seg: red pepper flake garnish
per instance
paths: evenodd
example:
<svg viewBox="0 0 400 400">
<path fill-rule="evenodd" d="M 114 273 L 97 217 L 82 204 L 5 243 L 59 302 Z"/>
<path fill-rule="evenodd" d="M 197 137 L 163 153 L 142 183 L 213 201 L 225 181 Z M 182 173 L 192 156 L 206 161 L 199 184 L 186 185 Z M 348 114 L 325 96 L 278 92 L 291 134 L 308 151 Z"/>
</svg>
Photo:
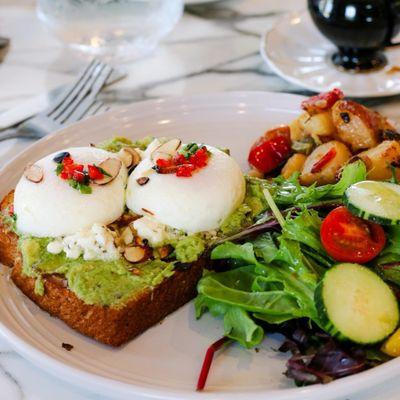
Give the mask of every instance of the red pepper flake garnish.
<svg viewBox="0 0 400 400">
<path fill-rule="evenodd" d="M 72 158 L 69 153 L 65 152 L 60 154 L 53 159 L 57 164 L 56 170 L 56 174 L 62 179 L 68 181 L 68 184 L 73 188 L 80 191 L 83 194 L 89 194 L 93 191 L 89 185 L 91 180 L 102 179 L 106 173 L 100 168 L 94 165 L 88 165 L 86 171 L 83 164 L 76 164 Z"/>
<path fill-rule="evenodd" d="M 313 165 L 311 169 L 311 173 L 315 173 L 320 172 L 323 168 L 325 166 L 336 156 L 336 149 L 334 148 L 332 148 L 324 155 Z"/>
<path fill-rule="evenodd" d="M 196 168 L 196 166 L 192 164 L 183 164 L 177 168 L 176 175 L 178 177 L 191 177 Z"/>
<path fill-rule="evenodd" d="M 93 165 L 88 165 L 88 174 L 90 179 L 92 180 L 103 179 L 104 177 L 104 175 L 97 166 Z"/>
<path fill-rule="evenodd" d="M 9 216 L 13 216 L 14 214 L 14 204 L 11 204 L 8 208 L 8 212 Z"/>
<path fill-rule="evenodd" d="M 215 354 L 218 350 L 222 348 L 222 346 L 231 342 L 230 338 L 223 337 L 212 344 L 207 350 L 203 363 L 197 384 L 197 391 L 202 391 L 206 384 L 212 362 Z"/>
<path fill-rule="evenodd" d="M 191 177 L 194 172 L 207 166 L 210 154 L 205 145 L 200 147 L 194 143 L 192 143 L 187 145 L 173 157 L 166 159 L 157 159 L 154 169 L 161 174 L 170 174 L 174 173 L 178 177 Z"/>
</svg>

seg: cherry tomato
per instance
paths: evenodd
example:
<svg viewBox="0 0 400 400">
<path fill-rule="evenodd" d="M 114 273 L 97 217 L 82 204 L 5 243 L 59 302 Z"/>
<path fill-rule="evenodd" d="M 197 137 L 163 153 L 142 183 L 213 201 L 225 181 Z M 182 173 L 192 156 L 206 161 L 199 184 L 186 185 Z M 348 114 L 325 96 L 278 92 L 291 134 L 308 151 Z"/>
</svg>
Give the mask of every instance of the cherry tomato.
<svg viewBox="0 0 400 400">
<path fill-rule="evenodd" d="M 259 138 L 252 146 L 248 157 L 248 161 L 250 165 L 263 173 L 267 173 L 278 167 L 281 163 L 287 159 L 291 151 L 290 128 L 287 126 L 282 126 L 266 132 L 263 137 Z"/>
<path fill-rule="evenodd" d="M 301 107 L 310 114 L 315 114 L 321 112 L 326 111 L 332 108 L 332 107 L 336 102 L 344 97 L 343 93 L 340 89 L 336 88 L 333 90 L 313 96 L 306 100 L 302 101 Z"/>
<path fill-rule="evenodd" d="M 342 206 L 331 211 L 323 221 L 320 232 L 321 241 L 327 253 L 336 260 L 342 262 L 348 262 L 365 263 L 376 257 L 383 249 L 386 243 L 386 238 L 383 228 L 378 224 L 365 220 L 353 215 L 346 207 Z"/>
</svg>

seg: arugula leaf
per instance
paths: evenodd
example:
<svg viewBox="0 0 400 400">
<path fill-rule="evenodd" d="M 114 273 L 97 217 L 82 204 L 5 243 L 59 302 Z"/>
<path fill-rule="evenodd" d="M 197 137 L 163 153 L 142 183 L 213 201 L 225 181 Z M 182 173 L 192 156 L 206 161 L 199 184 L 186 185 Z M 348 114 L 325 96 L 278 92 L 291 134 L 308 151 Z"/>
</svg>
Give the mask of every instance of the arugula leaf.
<svg viewBox="0 0 400 400">
<path fill-rule="evenodd" d="M 400 262 L 400 226 L 396 225 L 386 227 L 386 231 L 388 244 L 387 245 L 376 260 L 373 263 L 377 265 L 391 263 L 396 262 Z"/>
<path fill-rule="evenodd" d="M 280 176 L 269 182 L 265 180 L 255 178 L 247 177 L 247 188 L 252 190 L 251 194 L 259 199 L 265 207 L 265 200 L 262 200 L 264 188 L 268 189 L 277 205 L 286 207 L 296 205 L 310 205 L 315 204 L 323 200 L 328 200 L 342 197 L 346 189 L 353 184 L 366 179 L 366 165 L 360 160 L 344 166 L 340 180 L 335 184 L 330 184 L 319 186 L 315 184 L 307 187 L 300 184 L 299 179 L 299 173 L 293 174 L 288 180 Z"/>
<path fill-rule="evenodd" d="M 255 240 L 252 241 L 254 252 L 257 258 L 261 259 L 267 264 L 273 261 L 277 255 L 278 249 L 277 245 L 275 243 L 274 235 L 268 232 L 258 236 Z"/>
<path fill-rule="evenodd" d="M 231 242 L 225 242 L 214 249 L 211 254 L 211 260 L 226 259 L 234 259 L 245 262 L 249 264 L 256 264 L 257 262 L 254 252 L 253 245 L 252 243 L 246 243 L 242 245 L 238 245 Z"/>
<path fill-rule="evenodd" d="M 207 310 L 215 317 L 222 317 L 224 325 L 224 335 L 239 342 L 243 347 L 252 347 L 260 343 L 264 337 L 264 330 L 253 320 L 248 312 L 239 307 L 227 305 L 227 304 L 215 301 L 205 296 L 199 295 L 195 300 L 196 317 L 199 318 Z"/>
</svg>

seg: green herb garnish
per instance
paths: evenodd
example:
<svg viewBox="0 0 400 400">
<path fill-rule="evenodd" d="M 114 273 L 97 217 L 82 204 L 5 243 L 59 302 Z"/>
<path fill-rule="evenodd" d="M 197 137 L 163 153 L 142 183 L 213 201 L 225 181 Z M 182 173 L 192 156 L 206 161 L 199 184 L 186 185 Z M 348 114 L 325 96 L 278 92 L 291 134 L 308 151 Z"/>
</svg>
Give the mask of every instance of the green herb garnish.
<svg viewBox="0 0 400 400">
<path fill-rule="evenodd" d="M 92 188 L 87 184 L 78 182 L 72 179 L 69 179 L 68 182 L 69 185 L 73 188 L 80 191 L 80 193 L 85 194 L 91 194 L 92 192 Z"/>
</svg>

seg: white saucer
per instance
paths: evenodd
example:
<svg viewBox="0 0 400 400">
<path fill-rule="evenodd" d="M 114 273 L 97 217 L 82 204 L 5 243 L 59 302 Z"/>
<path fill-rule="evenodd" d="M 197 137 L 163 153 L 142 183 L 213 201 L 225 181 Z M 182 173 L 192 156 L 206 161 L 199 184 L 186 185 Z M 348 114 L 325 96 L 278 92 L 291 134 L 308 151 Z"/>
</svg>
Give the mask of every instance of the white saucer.
<svg viewBox="0 0 400 400">
<path fill-rule="evenodd" d="M 386 54 L 389 62 L 385 68 L 378 71 L 358 74 L 340 71 L 332 63 L 330 57 L 336 47 L 321 35 L 313 23 L 307 11 L 303 11 L 293 14 L 287 15 L 277 22 L 273 29 L 264 35 L 261 42 L 261 55 L 273 71 L 289 82 L 293 83 L 315 92 L 327 91 L 335 87 L 342 89 L 347 97 L 371 97 L 392 96 L 400 93 L 400 71 L 391 73 L 390 69 L 396 66 L 400 67 L 400 48 L 393 48 L 387 49 Z"/>
</svg>

